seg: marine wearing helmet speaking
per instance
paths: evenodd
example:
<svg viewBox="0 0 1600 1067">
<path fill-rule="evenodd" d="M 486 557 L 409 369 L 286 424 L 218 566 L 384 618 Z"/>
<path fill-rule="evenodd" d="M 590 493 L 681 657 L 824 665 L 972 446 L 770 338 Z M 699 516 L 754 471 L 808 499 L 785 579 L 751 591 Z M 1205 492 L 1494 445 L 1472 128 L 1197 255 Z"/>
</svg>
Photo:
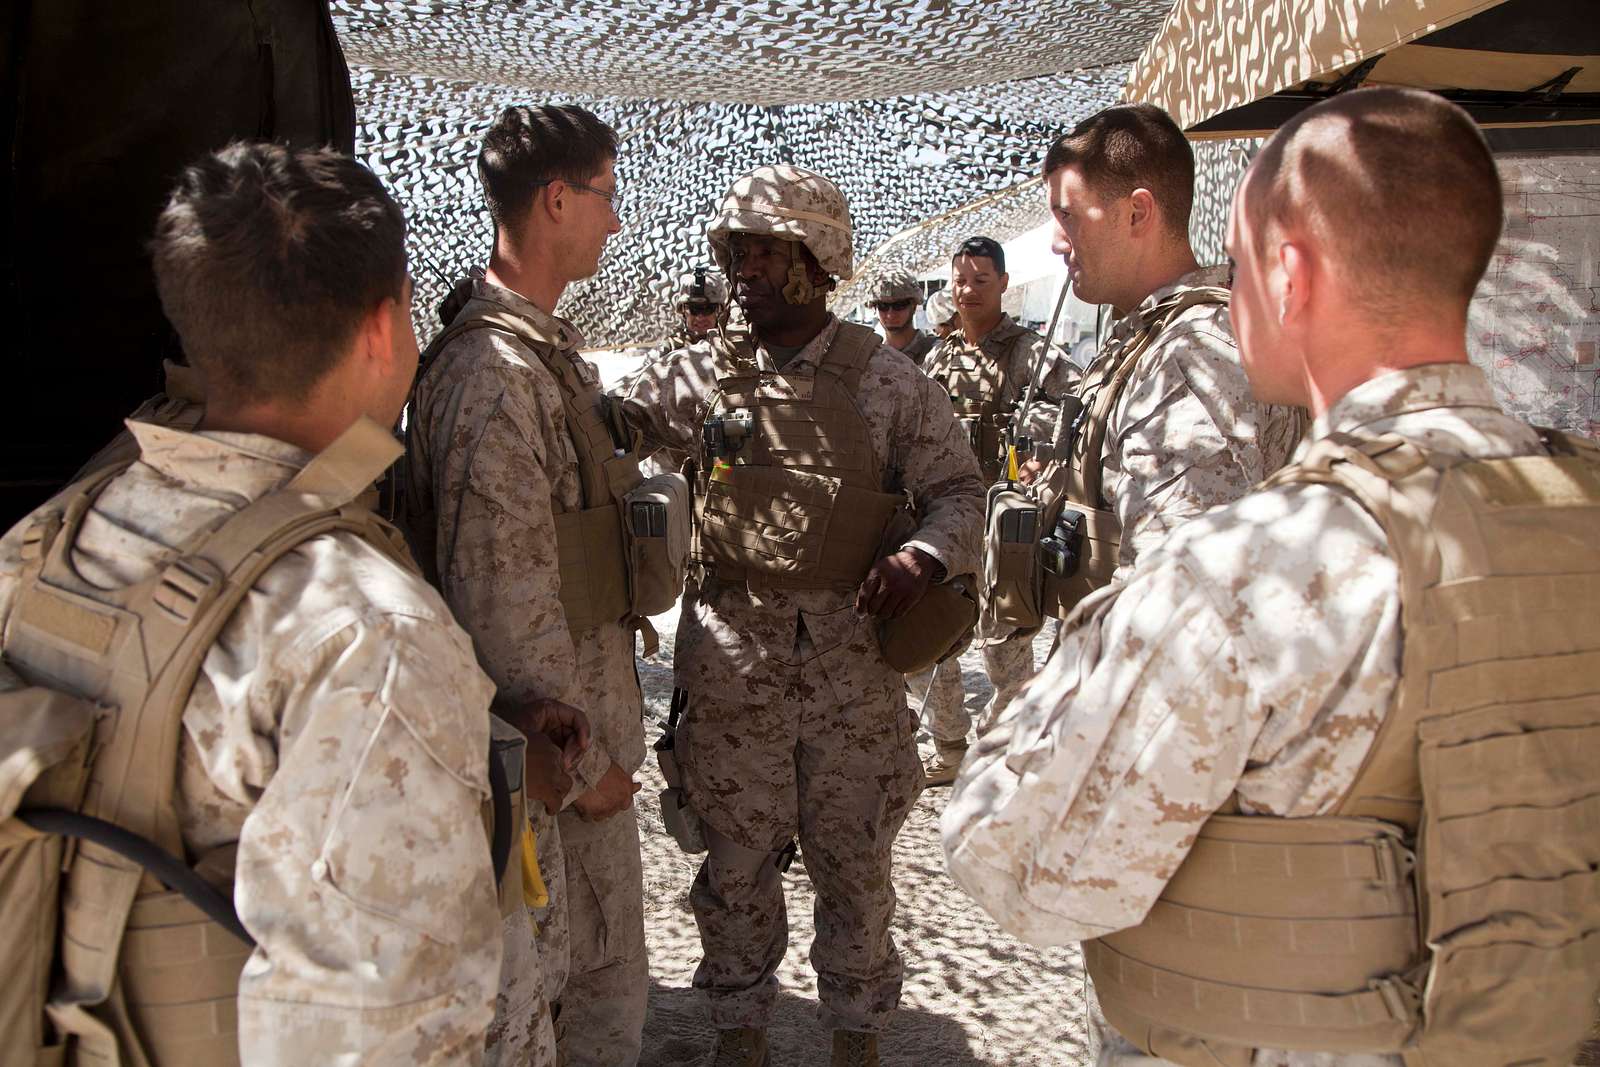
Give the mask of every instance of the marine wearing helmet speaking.
<svg viewBox="0 0 1600 1067">
<path fill-rule="evenodd" d="M 798 834 L 817 893 L 817 938 L 811 954 L 836 1067 L 877 1065 L 877 1033 L 888 1025 L 901 991 L 902 965 L 892 939 L 894 839 L 918 791 L 919 767 L 904 700 L 900 634 L 947 632 L 934 657 L 957 651 L 977 612 L 945 578 L 974 573 L 983 503 L 977 467 L 943 391 L 873 331 L 830 315 L 826 298 L 836 279 L 852 275 L 851 221 L 843 195 L 824 177 L 795 166 L 767 166 L 737 180 L 710 225 L 708 238 L 750 328 L 717 330 L 708 340 L 649 363 L 623 388 L 623 412 L 645 448 L 697 466 L 697 570 L 688 583 L 674 651 L 676 693 L 670 725 L 657 746 L 668 787 L 661 800 L 663 819 L 686 851 L 708 853 L 689 895 L 705 952 L 695 977 L 718 1031 L 716 1064 L 756 1067 L 768 1062 L 766 1027 L 787 942 L 782 878 Z"/>
<path fill-rule="evenodd" d="M 937 339 L 914 326 L 915 313 L 923 298 L 922 286 L 908 270 L 895 269 L 881 273 L 875 280 L 872 288 L 870 306 L 876 311 L 887 343 L 905 354 L 920 366 L 935 343 Z"/>
<path fill-rule="evenodd" d="M 701 264 L 680 275 L 674 288 L 673 309 L 675 317 L 679 320 L 674 329 L 669 347 L 673 349 L 702 340 L 714 328 L 727 305 L 729 297 L 726 277 L 720 271 Z"/>
</svg>

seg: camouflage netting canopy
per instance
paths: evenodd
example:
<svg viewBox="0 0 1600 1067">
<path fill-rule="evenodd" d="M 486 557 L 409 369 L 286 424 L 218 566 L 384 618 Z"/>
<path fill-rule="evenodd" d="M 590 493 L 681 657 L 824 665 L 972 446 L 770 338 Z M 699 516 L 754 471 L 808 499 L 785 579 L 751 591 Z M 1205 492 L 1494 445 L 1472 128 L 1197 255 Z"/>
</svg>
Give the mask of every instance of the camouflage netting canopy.
<svg viewBox="0 0 1600 1067">
<path fill-rule="evenodd" d="M 971 232 L 1005 241 L 1045 219 L 1037 169 L 1051 135 L 1119 97 L 1129 69 L 1170 8 L 1170 0 L 997 0 L 884 0 L 838 3 L 613 0 L 551 8 L 517 0 L 334 0 L 334 22 L 352 73 L 358 118 L 357 149 L 401 197 L 412 227 L 419 325 L 432 332 L 432 313 L 451 279 L 486 259 L 491 230 L 473 168 L 480 137 L 502 107 L 513 103 L 576 102 L 592 109 L 619 130 L 624 231 L 611 241 L 599 275 L 570 289 L 561 308 L 597 347 L 652 343 L 668 330 L 667 294 L 674 272 L 710 259 L 703 228 L 732 179 L 762 163 L 790 162 L 817 170 L 838 182 L 852 204 L 858 275 L 887 265 L 926 268 Z M 846 306 L 856 295 L 848 286 L 837 295 Z"/>
</svg>

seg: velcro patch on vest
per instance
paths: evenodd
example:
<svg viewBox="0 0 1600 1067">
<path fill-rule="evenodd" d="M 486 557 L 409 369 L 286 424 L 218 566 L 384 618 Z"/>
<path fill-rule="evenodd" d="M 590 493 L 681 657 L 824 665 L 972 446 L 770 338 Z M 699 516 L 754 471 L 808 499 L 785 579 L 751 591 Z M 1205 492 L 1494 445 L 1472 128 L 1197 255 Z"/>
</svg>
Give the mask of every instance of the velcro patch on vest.
<svg viewBox="0 0 1600 1067">
<path fill-rule="evenodd" d="M 103 612 L 79 605 L 53 593 L 30 587 L 22 596 L 16 614 L 17 621 L 74 646 L 84 649 L 91 655 L 100 656 L 108 651 L 115 635 L 117 624 L 116 618 Z"/>
<path fill-rule="evenodd" d="M 1577 457 L 1528 456 L 1476 462 L 1462 467 L 1458 473 L 1466 490 L 1492 508 L 1600 506 L 1600 467 Z"/>
</svg>

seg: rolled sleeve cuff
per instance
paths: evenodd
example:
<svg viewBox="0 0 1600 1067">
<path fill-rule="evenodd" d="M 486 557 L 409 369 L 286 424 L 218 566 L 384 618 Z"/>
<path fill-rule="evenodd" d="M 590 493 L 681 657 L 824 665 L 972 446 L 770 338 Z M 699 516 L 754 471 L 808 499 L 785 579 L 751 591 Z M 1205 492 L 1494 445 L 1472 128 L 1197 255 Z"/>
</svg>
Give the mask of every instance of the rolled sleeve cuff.
<svg viewBox="0 0 1600 1067">
<path fill-rule="evenodd" d="M 595 788 L 613 763 L 610 753 L 603 747 L 598 744 L 591 744 L 590 748 L 581 756 L 573 771 L 573 785 L 563 802 L 563 808 L 569 807 L 578 796 Z"/>
</svg>

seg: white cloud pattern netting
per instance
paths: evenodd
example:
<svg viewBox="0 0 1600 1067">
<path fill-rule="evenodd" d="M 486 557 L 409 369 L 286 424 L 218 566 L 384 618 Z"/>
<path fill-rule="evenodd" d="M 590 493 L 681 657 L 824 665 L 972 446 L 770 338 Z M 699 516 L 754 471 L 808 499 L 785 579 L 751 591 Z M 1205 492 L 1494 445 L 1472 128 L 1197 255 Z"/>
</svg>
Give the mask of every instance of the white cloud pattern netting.
<svg viewBox="0 0 1600 1067">
<path fill-rule="evenodd" d="M 419 321 L 430 333 L 447 280 L 484 260 L 491 234 L 473 167 L 481 134 L 506 104 L 560 101 L 582 103 L 616 127 L 622 141 L 617 170 L 625 199 L 623 232 L 612 239 L 599 275 L 570 289 L 561 308 L 597 347 L 653 342 L 669 329 L 668 292 L 673 274 L 710 258 L 703 227 L 734 177 L 762 163 L 792 162 L 833 177 L 851 201 L 859 274 L 890 264 L 921 269 L 973 232 L 1006 240 L 1044 220 L 1043 198 L 1034 179 L 1050 136 L 1118 98 L 1133 60 L 1164 16 L 1169 0 L 1062 0 L 1056 4 L 884 0 L 871 4 L 724 3 L 701 0 L 670 9 L 640 0 L 575 5 L 553 15 L 526 2 L 334 0 L 335 19 L 351 69 L 359 118 L 358 149 L 399 195 L 412 227 Z"/>
</svg>

